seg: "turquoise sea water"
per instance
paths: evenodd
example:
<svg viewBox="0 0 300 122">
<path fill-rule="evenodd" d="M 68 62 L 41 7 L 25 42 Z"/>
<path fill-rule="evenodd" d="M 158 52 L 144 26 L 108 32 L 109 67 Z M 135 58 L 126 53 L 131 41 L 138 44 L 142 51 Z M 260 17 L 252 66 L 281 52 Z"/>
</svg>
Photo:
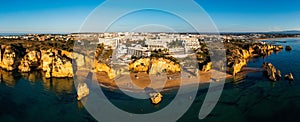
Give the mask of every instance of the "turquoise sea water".
<svg viewBox="0 0 300 122">
<path fill-rule="evenodd" d="M 209 122 L 219 122 L 223 121 L 238 122 L 246 122 L 267 121 L 278 122 L 282 121 L 289 122 L 295 122 L 300 121 L 299 110 L 300 112 L 300 62 L 300 39 L 289 39 L 276 39 L 276 42 L 272 40 L 267 41 L 283 45 L 290 45 L 294 49 L 290 52 L 283 50 L 277 54 L 273 54 L 268 57 L 253 59 L 248 63 L 248 67 L 260 67 L 264 61 L 273 63 L 277 68 L 281 70 L 282 75 L 292 72 L 296 81 L 290 82 L 283 79 L 278 82 L 270 82 L 267 78 L 263 77 L 262 72 L 248 73 L 246 79 L 239 81 L 227 80 L 221 97 L 218 103 L 212 112 L 206 118 L 200 121 Z M 0 89 L 0 122 L 20 121 L 24 122 L 41 121 L 60 121 L 75 122 L 96 121 L 85 109 L 80 102 L 76 101 L 76 93 L 72 79 L 55 79 L 49 80 L 43 78 L 41 73 L 35 72 L 23 74 L 17 73 L 9 73 L 1 70 Z M 174 97 L 177 91 L 163 93 L 164 97 L 162 102 L 159 106 L 154 106 L 147 100 L 136 100 L 128 97 L 116 91 L 110 90 L 104 90 L 106 94 L 113 104 L 124 110 L 136 113 L 146 113 L 159 110 L 166 106 Z M 177 121 L 199 121 L 198 116 L 199 111 L 207 91 L 207 86 L 204 85 L 198 92 L 196 99 L 188 111 Z M 277 41 L 287 41 L 285 43 Z"/>
</svg>

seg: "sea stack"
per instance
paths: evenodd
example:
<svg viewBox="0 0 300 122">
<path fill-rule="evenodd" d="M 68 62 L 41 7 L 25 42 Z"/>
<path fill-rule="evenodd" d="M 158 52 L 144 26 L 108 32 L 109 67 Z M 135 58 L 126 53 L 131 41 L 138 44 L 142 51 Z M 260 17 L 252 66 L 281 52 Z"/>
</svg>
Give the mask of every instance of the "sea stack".
<svg viewBox="0 0 300 122">
<path fill-rule="evenodd" d="M 293 73 L 288 73 L 290 74 L 286 74 L 285 77 L 287 80 L 292 81 L 294 80 L 294 78 L 292 74 Z"/>
<path fill-rule="evenodd" d="M 157 105 L 158 104 L 162 101 L 162 97 L 163 97 L 161 93 L 157 92 L 152 88 L 147 87 L 143 89 L 145 90 L 145 91 L 149 96 L 152 104 Z"/>
<path fill-rule="evenodd" d="M 287 51 L 291 51 L 292 50 L 291 46 L 286 46 L 285 50 Z"/>
<path fill-rule="evenodd" d="M 268 78 L 272 81 L 277 81 L 277 80 L 278 74 L 277 76 L 278 72 L 276 69 L 275 66 L 274 66 L 270 63 L 264 62 L 262 67 L 263 67 L 265 71 Z M 276 72 L 276 70 L 277 71 L 277 75 Z"/>
<path fill-rule="evenodd" d="M 79 83 L 77 87 L 77 100 L 80 100 L 85 97 L 89 94 L 89 88 L 88 88 L 86 83 Z"/>
</svg>

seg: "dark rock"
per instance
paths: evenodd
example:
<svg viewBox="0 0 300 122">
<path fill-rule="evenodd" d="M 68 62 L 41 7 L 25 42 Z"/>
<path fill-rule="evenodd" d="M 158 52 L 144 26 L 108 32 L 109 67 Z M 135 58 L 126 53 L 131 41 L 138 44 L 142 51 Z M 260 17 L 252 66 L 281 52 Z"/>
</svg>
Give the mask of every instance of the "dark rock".
<svg viewBox="0 0 300 122">
<path fill-rule="evenodd" d="M 292 50 L 291 46 L 286 46 L 285 50 L 289 51 Z"/>
</svg>

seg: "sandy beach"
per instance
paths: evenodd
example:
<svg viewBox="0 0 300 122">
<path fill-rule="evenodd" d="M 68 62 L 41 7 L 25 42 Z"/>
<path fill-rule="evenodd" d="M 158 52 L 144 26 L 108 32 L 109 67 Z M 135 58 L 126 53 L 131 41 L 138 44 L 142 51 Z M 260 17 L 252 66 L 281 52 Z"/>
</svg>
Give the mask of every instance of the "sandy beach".
<svg viewBox="0 0 300 122">
<path fill-rule="evenodd" d="M 121 89 L 129 91 L 139 92 L 140 91 L 144 91 L 144 88 L 149 87 L 157 90 L 161 90 L 163 91 L 178 88 L 182 86 L 186 86 L 198 84 L 206 84 L 211 82 L 214 81 L 218 82 L 219 79 L 226 79 L 233 78 L 233 76 L 227 73 L 222 72 L 215 70 L 210 70 L 212 71 L 204 72 L 199 72 L 198 76 L 188 76 L 183 73 L 168 74 L 154 75 L 150 75 L 145 72 L 144 72 L 125 74 L 118 76 L 113 79 L 109 79 L 105 72 L 98 72 L 94 73 L 92 80 L 94 82 L 98 82 L 101 86 L 112 89 Z M 245 67 L 242 71 L 236 75 L 244 75 L 251 72 L 257 72 L 262 71 L 262 69 Z M 75 74 L 84 78 L 88 76 L 89 71 L 84 71 L 80 70 Z M 80 79 L 83 80 L 85 79 Z"/>
</svg>

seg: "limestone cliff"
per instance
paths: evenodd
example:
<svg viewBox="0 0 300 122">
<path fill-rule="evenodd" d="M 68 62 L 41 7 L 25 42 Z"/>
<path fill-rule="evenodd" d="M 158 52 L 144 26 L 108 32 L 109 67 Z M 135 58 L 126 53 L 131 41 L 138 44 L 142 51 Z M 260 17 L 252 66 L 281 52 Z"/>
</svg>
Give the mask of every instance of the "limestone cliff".
<svg viewBox="0 0 300 122">
<path fill-rule="evenodd" d="M 149 70 L 150 64 L 150 58 L 143 58 L 136 60 L 133 62 L 129 64 L 129 70 L 135 72 L 147 72 Z"/>
<path fill-rule="evenodd" d="M 231 55 L 227 56 L 228 66 L 227 64 L 229 73 L 230 73 L 234 75 L 235 75 L 242 70 L 242 68 L 246 66 L 247 64 L 247 59 L 251 57 L 251 55 L 249 51 L 244 49 L 237 49 L 233 50 L 229 50 L 229 51 Z"/>
<path fill-rule="evenodd" d="M 41 52 L 39 51 L 29 51 L 22 59 L 20 65 L 18 67 L 19 71 L 22 72 L 29 72 L 36 69 L 40 69 L 42 68 L 41 65 Z"/>
<path fill-rule="evenodd" d="M 68 77 L 73 77 L 72 61 L 73 60 L 65 55 L 61 55 L 60 51 L 59 50 L 56 54 L 55 52 L 48 53 L 52 55 L 47 55 L 43 58 L 47 60 L 43 60 L 43 68 L 44 72 L 46 70 L 45 76 L 46 78 L 55 77 L 61 78 Z"/>
<path fill-rule="evenodd" d="M 20 61 L 18 54 L 18 50 L 11 46 L 1 45 L 0 56 L 0 66 L 3 70 L 4 69 L 8 71 L 11 71 L 17 68 L 19 64 L 19 59 Z"/>
<path fill-rule="evenodd" d="M 235 75 L 242 70 L 242 68 L 246 66 L 247 64 L 248 59 L 252 57 L 263 56 L 269 55 L 274 51 L 278 51 L 282 49 L 283 47 L 280 45 L 274 45 L 259 43 L 254 43 L 250 44 L 246 44 L 241 46 L 232 45 L 228 46 L 230 48 L 228 49 L 227 50 L 227 71 L 232 74 Z"/>
<path fill-rule="evenodd" d="M 208 62 L 207 64 L 202 67 L 202 71 L 204 72 L 207 72 L 211 70 L 212 68 L 212 62 Z"/>
<path fill-rule="evenodd" d="M 95 66 L 95 71 L 98 72 L 105 72 L 111 80 L 113 78 L 115 77 L 115 72 L 112 68 L 105 64 L 103 63 L 97 62 L 93 65 Z"/>
<path fill-rule="evenodd" d="M 143 58 L 136 60 L 130 63 L 129 66 L 129 70 L 135 72 L 148 72 L 150 74 L 165 73 L 171 73 L 180 72 L 181 70 L 181 69 L 180 65 L 168 59 L 164 58 Z"/>
</svg>

